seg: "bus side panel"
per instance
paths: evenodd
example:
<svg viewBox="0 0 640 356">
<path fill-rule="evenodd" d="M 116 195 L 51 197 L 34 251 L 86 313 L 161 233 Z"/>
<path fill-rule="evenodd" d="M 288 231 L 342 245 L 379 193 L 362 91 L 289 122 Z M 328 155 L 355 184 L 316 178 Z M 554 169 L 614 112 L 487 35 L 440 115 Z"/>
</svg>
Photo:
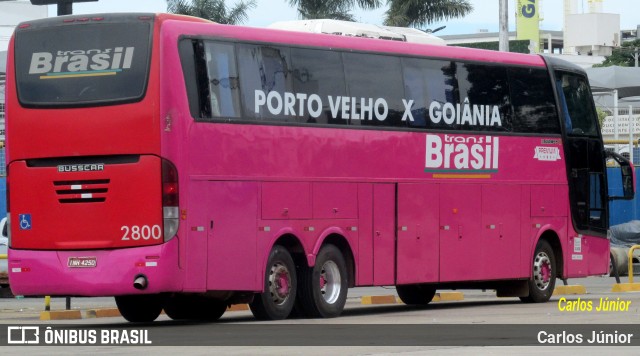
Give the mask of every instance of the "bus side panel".
<svg viewBox="0 0 640 356">
<path fill-rule="evenodd" d="M 509 279 L 518 277 L 518 269 L 514 268 L 521 259 L 520 250 L 521 239 L 520 230 L 520 210 L 521 206 L 520 199 L 520 186 L 511 184 L 490 184 L 482 186 L 482 238 L 481 247 L 484 251 L 485 279 Z"/>
<path fill-rule="evenodd" d="M 357 195 L 357 184 L 354 183 L 316 182 L 312 184 L 313 198 L 313 218 L 317 220 L 320 219 L 356 219 L 358 214 Z"/>
<path fill-rule="evenodd" d="M 266 182 L 262 184 L 262 200 L 261 213 L 262 219 L 268 220 L 289 219 L 310 219 L 312 215 L 311 194 L 311 184 L 307 182 Z"/>
<path fill-rule="evenodd" d="M 207 235 L 210 228 L 208 221 L 209 217 L 209 210 L 201 208 L 207 203 L 203 198 L 202 192 L 206 190 L 209 182 L 205 181 L 197 181 L 189 180 L 188 213 L 188 222 L 181 221 L 181 225 L 185 225 L 181 230 L 182 234 L 180 235 L 181 245 L 181 264 L 185 270 L 184 279 L 184 291 L 189 292 L 205 292 L 207 287 L 206 283 L 207 273 Z M 194 229 L 190 229 L 193 225 Z"/>
<path fill-rule="evenodd" d="M 568 275 L 572 277 L 585 277 L 588 275 L 589 267 L 590 243 L 589 245 L 588 240 L 592 237 L 581 236 L 576 233 L 574 233 L 567 237 L 568 242 L 565 247 L 567 247 L 564 252 L 564 259 L 567 265 Z"/>
<path fill-rule="evenodd" d="M 398 184 L 398 230 L 397 253 L 397 284 L 403 284 L 437 282 L 439 274 L 439 237 L 439 193 L 437 184 Z"/>
<path fill-rule="evenodd" d="M 482 240 L 481 217 L 481 184 L 461 184 L 449 183 L 440 185 L 440 282 L 485 280 L 487 267 L 485 261 L 487 251 L 483 251 L 485 246 Z"/>
<path fill-rule="evenodd" d="M 207 215 L 206 225 L 202 228 L 208 231 L 207 236 L 207 290 L 261 290 L 261 279 L 257 274 L 257 249 L 256 245 L 258 209 L 259 183 L 255 182 L 242 182 L 208 181 L 204 190 L 200 191 L 198 201 L 200 208 L 205 210 Z M 201 225 L 187 227 L 192 229 L 201 229 Z"/>
<path fill-rule="evenodd" d="M 521 224 L 520 226 L 521 230 L 521 239 L 520 258 L 517 265 L 513 267 L 517 272 L 517 278 L 529 278 L 530 268 L 529 256 L 531 256 L 533 252 L 532 250 L 534 242 L 536 228 L 532 225 L 531 216 L 531 206 L 530 202 L 531 198 L 531 185 L 523 185 L 521 188 L 521 206 L 520 210 Z"/>
<path fill-rule="evenodd" d="M 587 240 L 588 250 L 587 260 L 588 260 L 589 275 L 603 275 L 609 273 L 609 261 L 608 254 L 610 250 L 609 240 L 604 238 L 590 236 L 585 239 Z"/>
<path fill-rule="evenodd" d="M 356 262 L 357 286 L 373 285 L 373 194 L 373 184 L 358 184 L 358 216 L 359 224 L 358 228 L 359 234 L 358 248 L 359 252 Z"/>
<path fill-rule="evenodd" d="M 374 191 L 373 220 L 373 231 L 374 279 L 374 285 L 392 285 L 395 281 L 395 242 L 396 238 L 395 229 L 395 185 L 391 184 L 374 184 Z"/>
</svg>

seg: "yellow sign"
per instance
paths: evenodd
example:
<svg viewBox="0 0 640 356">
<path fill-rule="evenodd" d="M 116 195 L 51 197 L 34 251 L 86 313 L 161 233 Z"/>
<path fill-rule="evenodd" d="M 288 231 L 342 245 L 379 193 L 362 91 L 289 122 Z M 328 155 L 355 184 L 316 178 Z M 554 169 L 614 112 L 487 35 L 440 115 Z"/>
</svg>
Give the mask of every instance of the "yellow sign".
<svg viewBox="0 0 640 356">
<path fill-rule="evenodd" d="M 517 0 L 516 22 L 517 36 L 517 40 L 530 40 L 532 51 L 534 54 L 539 52 L 540 39 L 539 28 L 539 0 Z"/>
</svg>

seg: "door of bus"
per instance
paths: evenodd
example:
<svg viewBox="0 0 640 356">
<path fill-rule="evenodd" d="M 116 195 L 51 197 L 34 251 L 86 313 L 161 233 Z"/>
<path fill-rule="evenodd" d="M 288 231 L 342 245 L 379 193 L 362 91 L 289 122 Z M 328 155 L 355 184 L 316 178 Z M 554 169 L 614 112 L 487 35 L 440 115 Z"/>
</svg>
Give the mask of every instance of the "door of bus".
<svg viewBox="0 0 640 356">
<path fill-rule="evenodd" d="M 570 236 L 567 257 L 571 256 L 567 265 L 568 273 L 576 275 L 586 275 L 589 270 L 605 273 L 608 267 L 607 258 L 608 254 L 596 247 L 602 244 L 595 240 L 590 243 L 588 239 L 606 239 L 606 232 L 608 225 L 608 207 L 605 160 L 605 150 L 601 139 L 595 110 L 589 85 L 586 76 L 577 73 L 561 71 L 556 71 L 556 87 L 560 103 L 566 139 L 565 144 L 571 216 L 575 230 L 580 234 L 599 237 Z"/>
</svg>

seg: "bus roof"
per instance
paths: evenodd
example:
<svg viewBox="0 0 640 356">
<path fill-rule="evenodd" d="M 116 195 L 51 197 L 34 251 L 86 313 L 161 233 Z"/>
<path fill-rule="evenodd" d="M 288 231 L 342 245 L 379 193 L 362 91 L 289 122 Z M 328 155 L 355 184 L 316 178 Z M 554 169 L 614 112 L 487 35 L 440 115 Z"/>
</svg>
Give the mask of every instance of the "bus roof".
<svg viewBox="0 0 640 356">
<path fill-rule="evenodd" d="M 172 31 L 176 35 L 187 35 L 222 38 L 233 40 L 251 41 L 278 44 L 287 44 L 304 46 L 384 53 L 412 55 L 425 57 L 499 63 L 513 65 L 545 67 L 545 62 L 541 56 L 535 55 L 502 52 L 459 47 L 433 45 L 356 37 L 288 31 L 275 29 L 259 28 L 230 25 L 197 23 L 193 22 L 177 21 L 173 19 L 160 17 L 166 30 Z"/>
</svg>

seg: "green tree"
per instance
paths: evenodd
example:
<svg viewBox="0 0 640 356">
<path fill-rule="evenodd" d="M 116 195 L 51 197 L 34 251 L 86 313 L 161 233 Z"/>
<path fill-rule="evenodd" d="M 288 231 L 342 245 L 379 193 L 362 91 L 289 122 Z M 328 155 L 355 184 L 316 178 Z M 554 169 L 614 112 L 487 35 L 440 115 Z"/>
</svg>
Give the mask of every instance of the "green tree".
<svg viewBox="0 0 640 356">
<path fill-rule="evenodd" d="M 227 7 L 224 0 L 167 0 L 167 12 L 198 17 L 223 24 L 229 24 L 233 25 L 245 22 L 248 18 L 247 11 L 256 7 L 256 0 L 239 1 L 233 8 Z"/>
<path fill-rule="evenodd" d="M 355 17 L 350 12 L 357 6 L 363 9 L 374 9 L 380 7 L 382 4 L 381 0 L 289 0 L 290 5 L 297 8 L 299 17 L 303 19 L 329 19 L 351 21 L 355 21 Z"/>
<path fill-rule="evenodd" d="M 389 8 L 386 12 L 386 17 L 383 24 L 390 26 L 411 27 L 421 27 L 436 22 L 452 18 L 463 17 L 473 11 L 473 7 L 468 0 L 387 0 Z"/>
<path fill-rule="evenodd" d="M 614 49 L 611 56 L 607 56 L 604 61 L 600 64 L 593 65 L 593 67 L 623 66 L 627 67 L 631 67 L 635 66 L 635 60 L 633 55 L 637 49 L 635 48 L 640 48 L 640 39 L 636 39 L 636 40 L 628 42 L 623 43 L 620 48 Z"/>
</svg>

